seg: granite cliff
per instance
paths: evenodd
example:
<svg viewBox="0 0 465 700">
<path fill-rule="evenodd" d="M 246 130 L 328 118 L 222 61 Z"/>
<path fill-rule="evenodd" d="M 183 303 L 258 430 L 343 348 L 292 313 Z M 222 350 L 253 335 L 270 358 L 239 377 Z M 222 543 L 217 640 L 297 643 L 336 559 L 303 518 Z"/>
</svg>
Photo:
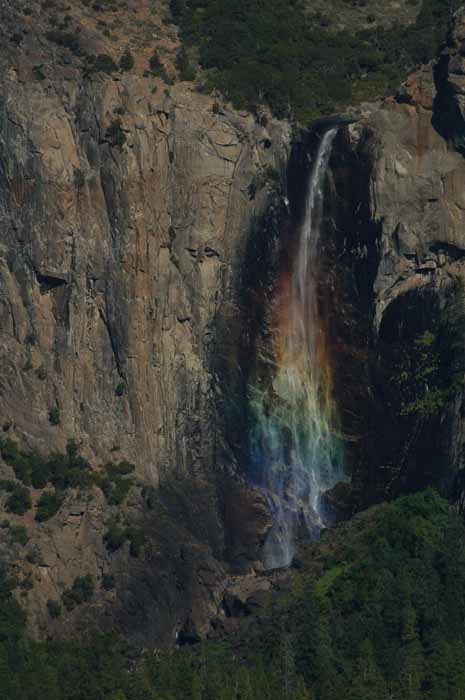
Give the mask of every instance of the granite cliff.
<svg viewBox="0 0 465 700">
<path fill-rule="evenodd" d="M 435 394 L 434 368 L 444 362 L 463 376 L 459 349 L 454 356 L 454 340 L 444 334 L 443 322 L 460 327 L 463 310 L 464 250 L 463 153 L 463 49 L 465 15 L 458 11 L 450 41 L 437 62 L 419 70 L 406 81 L 395 97 L 386 99 L 383 105 L 365 105 L 358 120 L 340 134 L 339 151 L 333 160 L 332 210 L 334 220 L 328 224 L 330 258 L 334 263 L 333 281 L 343 310 L 335 324 L 334 346 L 340 345 L 340 393 L 348 436 L 348 460 L 353 459 L 354 482 L 364 503 L 432 483 L 449 494 L 456 488 L 458 471 L 462 468 L 463 420 L 462 389 L 449 391 L 437 383 L 438 405 L 425 406 L 424 398 Z M 414 375 L 421 385 L 421 371 L 430 372 L 422 398 L 399 377 L 403 371 Z M 426 365 L 420 370 L 413 359 L 423 351 Z M 434 345 L 433 336 L 438 339 L 434 352 L 422 343 Z M 463 336 L 457 343 L 463 347 Z"/>
<path fill-rule="evenodd" d="M 219 564 L 226 548 L 224 525 L 230 491 L 219 473 L 229 467 L 222 435 L 224 418 L 219 409 L 222 388 L 213 366 L 218 318 L 229 316 L 237 303 L 233 282 L 252 220 L 263 211 L 270 189 L 265 173 L 285 166 L 290 137 L 290 126 L 270 120 L 265 128 L 252 116 L 217 107 L 214 98 L 200 94 L 190 83 L 167 84 L 148 70 L 153 43 L 127 72 L 85 72 L 82 56 L 43 39 L 38 3 L 29 15 L 3 4 L 4 25 L 24 29 L 18 44 L 6 43 L 2 55 L 1 217 L 2 225 L 1 320 L 1 412 L 4 435 L 19 441 L 22 449 L 35 449 L 44 454 L 63 450 L 71 437 L 94 466 L 110 461 L 127 460 L 135 465 L 137 483 L 170 491 L 173 502 L 169 507 L 167 543 L 153 544 L 170 574 L 153 567 L 157 579 L 167 576 L 166 585 L 149 581 L 144 585 L 158 598 L 161 585 L 169 596 L 159 598 L 154 635 L 162 633 L 160 616 L 170 620 L 165 631 L 169 640 L 190 614 L 193 601 L 178 578 L 197 576 L 201 600 L 195 600 L 194 617 L 205 618 L 204 606 L 216 610 L 215 583 L 225 575 Z M 28 596 L 33 624 L 40 626 L 47 617 L 45 603 L 86 573 L 99 580 L 108 567 L 125 578 L 129 550 L 110 557 L 101 539 L 111 514 L 99 488 L 82 499 L 70 491 L 56 519 L 39 526 L 29 517 L 31 544 L 40 550 L 41 566 L 26 565 L 26 574 L 33 572 L 34 586 Z M 105 37 L 87 25 L 84 5 L 70 19 L 83 47 L 100 55 L 106 50 Z M 236 486 L 237 498 L 245 503 L 237 527 L 247 529 L 247 511 L 253 522 L 257 506 L 263 534 L 267 520 L 258 497 Z M 151 3 L 131 3 L 140 23 L 149 13 Z M 136 486 L 127 508 L 140 512 L 140 486 Z M 251 182 L 261 180 L 252 202 L 249 191 Z M 188 607 L 177 613 L 173 596 Z M 138 592 L 134 608 L 146 609 Z M 253 549 L 256 543 L 244 538 L 244 547 Z M 4 467 L 2 477 L 11 478 L 11 468 Z M 193 572 L 193 558 L 204 571 Z M 185 528 L 177 538 L 171 528 Z M 151 634 L 147 618 L 143 634 Z M 113 561 L 122 556 L 126 566 Z"/>
</svg>

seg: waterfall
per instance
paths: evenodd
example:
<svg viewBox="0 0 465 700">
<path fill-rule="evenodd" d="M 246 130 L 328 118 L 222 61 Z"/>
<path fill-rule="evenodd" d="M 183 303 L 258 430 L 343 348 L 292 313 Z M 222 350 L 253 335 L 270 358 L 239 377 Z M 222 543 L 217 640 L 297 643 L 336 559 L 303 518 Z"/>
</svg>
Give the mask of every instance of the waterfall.
<svg viewBox="0 0 465 700">
<path fill-rule="evenodd" d="M 316 537 L 327 521 L 321 495 L 343 478 L 341 443 L 336 430 L 336 416 L 332 393 L 332 380 L 323 319 L 318 305 L 319 244 L 323 215 L 325 178 L 336 129 L 329 129 L 320 141 L 309 180 L 304 218 L 298 233 L 297 247 L 289 270 L 282 275 L 277 286 L 272 311 L 271 332 L 267 357 L 262 359 L 268 371 L 249 387 L 251 406 L 255 421 L 252 437 L 252 458 L 258 483 L 267 496 L 273 516 L 273 526 L 265 544 L 265 566 L 272 568 L 289 564 L 294 553 L 295 541 L 300 531 L 308 537 Z"/>
</svg>

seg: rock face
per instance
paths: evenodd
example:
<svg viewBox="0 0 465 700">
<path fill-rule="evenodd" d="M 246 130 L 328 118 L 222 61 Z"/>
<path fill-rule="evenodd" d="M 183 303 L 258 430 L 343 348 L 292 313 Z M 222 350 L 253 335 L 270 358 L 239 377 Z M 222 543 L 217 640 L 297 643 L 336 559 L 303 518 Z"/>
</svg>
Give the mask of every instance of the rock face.
<svg viewBox="0 0 465 700">
<path fill-rule="evenodd" d="M 436 318 L 463 311 L 463 298 L 454 303 L 453 287 L 465 279 L 465 181 L 463 100 L 460 86 L 465 12 L 458 12 L 450 46 L 433 66 L 424 67 L 406 81 L 396 98 L 390 98 L 380 105 L 367 105 L 361 111 L 361 118 L 340 133 L 333 165 L 332 205 L 334 222 L 329 224 L 329 255 L 336 269 L 331 278 L 339 303 L 339 317 L 333 328 L 339 374 L 339 391 L 346 437 L 348 461 L 361 502 L 365 504 L 407 488 L 420 488 L 432 482 L 450 494 L 462 461 L 464 430 L 462 415 L 463 390 L 452 392 L 439 411 L 432 407 L 430 415 L 423 404 L 412 402 L 392 388 L 396 381 L 403 386 L 414 377 L 414 363 L 404 367 L 406 382 L 395 374 L 400 371 L 398 347 L 414 347 L 421 333 L 433 328 Z M 425 371 L 434 371 L 431 357 Z M 425 383 L 425 396 L 433 388 Z"/>
<path fill-rule="evenodd" d="M 62 449 L 72 437 L 93 465 L 123 459 L 134 462 L 139 483 L 183 494 L 169 501 L 166 529 L 154 524 L 153 547 L 164 553 L 163 566 L 170 571 L 147 574 L 135 566 L 148 594 L 133 590 L 134 613 L 125 602 L 126 627 L 138 628 L 141 636 L 171 639 L 189 616 L 196 621 L 208 619 L 202 604 L 213 594 L 227 549 L 235 550 L 234 538 L 224 533 L 224 512 L 230 513 L 223 469 L 235 470 L 225 454 L 221 391 L 212 355 L 216 350 L 219 319 L 226 338 L 229 316 L 238 315 L 235 279 L 253 221 L 269 202 L 270 190 L 264 172 L 280 170 L 286 163 L 290 137 L 290 126 L 269 120 L 266 127 L 251 115 L 234 112 L 185 83 L 169 86 L 147 70 L 152 49 L 140 49 L 130 72 L 89 70 L 81 53 L 60 46 L 60 33 L 45 41 L 48 15 L 32 2 L 32 17 L 2 3 L 5 32 L 16 30 L 17 38 L 5 44 L 1 57 L 0 196 L 0 418 L 6 434 L 45 454 Z M 31 545 L 39 547 L 43 561 L 28 601 L 32 622 L 44 626 L 46 600 L 71 585 L 76 576 L 89 573 L 99 582 L 106 569 L 122 579 L 124 566 L 109 559 L 101 538 L 116 510 L 106 507 L 98 488 L 86 506 L 77 494 L 69 494 L 58 516 L 47 524 L 30 523 Z M 268 527 L 260 498 L 236 483 L 242 517 L 235 530 L 245 560 Z M 117 62 L 125 44 L 111 45 L 90 23 L 85 6 L 72 9 L 71 29 L 88 55 L 110 51 Z M 151 3 L 129 3 L 143 25 Z M 262 522 L 256 539 L 247 536 L 247 517 Z M 120 511 L 131 520 L 139 507 L 131 503 Z M 134 568 L 122 549 L 112 557 Z M 193 560 L 202 562 L 199 584 Z M 184 510 L 180 517 L 175 504 L 182 499 Z M 191 589 L 191 585 L 203 589 L 200 598 Z M 102 593 L 101 607 L 112 597 Z M 170 532 L 171 544 L 161 541 Z M 153 614 L 144 596 L 152 599 Z M 175 69 L 167 60 L 166 73 Z"/>
<path fill-rule="evenodd" d="M 231 279 L 236 258 L 246 239 L 254 211 L 246 191 L 258 168 L 284 157 L 287 137 L 283 128 L 258 128 L 251 117 L 212 113 L 212 101 L 179 84 L 169 95 L 151 95 L 151 81 L 131 75 L 111 80 L 97 78 L 93 84 L 64 84 L 22 83 L 11 67 L 4 82 L 2 149 L 2 365 L 1 414 L 27 442 L 45 450 L 51 445 L 63 447 L 70 434 L 77 439 L 91 458 L 104 460 L 110 452 L 129 458 L 140 466 L 141 474 L 155 483 L 166 473 L 193 474 L 214 463 L 213 390 L 208 358 L 220 305 L 231 301 Z M 113 146 L 109 132 L 119 109 L 125 112 L 118 120 L 125 143 Z M 59 409 L 60 425 L 50 426 L 49 410 Z M 275 150 L 265 150 L 259 142 L 265 137 L 276 143 Z"/>
</svg>

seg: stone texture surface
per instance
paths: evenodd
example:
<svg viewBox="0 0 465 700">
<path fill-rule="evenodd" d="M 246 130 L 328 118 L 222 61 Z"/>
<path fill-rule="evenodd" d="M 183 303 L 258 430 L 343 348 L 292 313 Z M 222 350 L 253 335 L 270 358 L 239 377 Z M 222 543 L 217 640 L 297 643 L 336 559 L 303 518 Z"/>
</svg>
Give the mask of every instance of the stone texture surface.
<svg viewBox="0 0 465 700">
<path fill-rule="evenodd" d="M 1 90 L 7 97 L 3 105 L 1 217 L 3 254 L 1 283 L 2 353 L 1 411 L 27 443 L 46 450 L 51 445 L 62 447 L 69 436 L 74 436 L 92 459 L 105 459 L 111 451 L 135 461 L 145 476 L 155 483 L 163 472 L 192 473 L 203 469 L 214 457 L 211 374 L 207 362 L 218 309 L 228 298 L 233 265 L 254 213 L 246 190 L 260 164 L 283 155 L 287 135 L 278 126 L 274 134 L 256 126 L 252 117 L 212 113 L 212 101 L 179 84 L 170 94 L 150 95 L 151 81 L 130 75 L 115 79 L 97 79 L 81 91 L 72 81 L 69 94 L 57 95 L 54 84 L 46 89 L 42 83 L 22 83 L 11 69 Z M 111 147 L 105 135 L 121 105 L 125 112 L 120 118 L 126 140 L 122 147 Z M 60 410 L 61 424 L 51 428 L 47 412 L 55 406 Z M 274 151 L 264 151 L 259 142 L 265 135 L 277 144 Z"/>
<path fill-rule="evenodd" d="M 333 229 L 333 260 L 336 271 L 342 265 L 347 282 L 338 307 L 341 311 L 337 331 L 341 380 L 338 387 L 342 399 L 350 465 L 355 475 L 363 474 L 357 488 L 363 492 L 359 499 L 365 503 L 398 493 L 407 482 L 410 488 L 433 482 L 448 490 L 462 466 L 465 432 L 463 422 L 463 396 L 457 395 L 440 417 L 428 421 L 420 416 L 408 425 L 395 416 L 389 404 L 389 384 L 395 378 L 383 376 L 383 364 L 389 351 L 388 334 L 393 332 L 392 323 L 402 323 L 403 310 L 415 295 L 418 315 L 427 314 L 427 300 L 437 299 L 441 308 L 446 309 L 454 279 L 465 281 L 465 177 L 464 143 L 465 125 L 461 93 L 458 86 L 462 68 L 462 43 L 465 30 L 465 11 L 457 12 L 449 46 L 432 65 L 421 68 L 406 81 L 397 95 L 379 104 L 365 104 L 360 111 L 360 118 L 340 133 L 332 163 L 333 173 L 334 216 L 338 222 Z M 340 287 L 341 274 L 334 282 L 334 287 Z M 403 332 L 399 325 L 395 331 L 401 338 Z"/>
<path fill-rule="evenodd" d="M 433 65 L 422 68 L 405 82 L 397 97 L 388 99 L 380 108 L 374 107 L 357 123 L 350 127 L 350 135 L 354 144 L 365 138 L 371 142 L 373 165 L 370 186 L 370 205 L 372 221 L 381 225 L 379 264 L 375 283 L 376 323 L 378 327 L 385 309 L 394 298 L 409 289 L 431 282 L 440 286 L 441 279 L 453 273 L 463 277 L 465 248 L 465 161 L 456 143 L 465 130 L 460 92 L 456 84 L 463 72 L 462 44 L 465 37 L 465 8 L 456 13 L 449 47 Z M 454 109 L 458 104 L 463 120 L 454 123 Z M 441 121 L 452 123 L 448 134 L 441 133 Z"/>
<path fill-rule="evenodd" d="M 462 155 L 449 147 L 447 143 L 432 125 L 431 97 L 426 97 L 426 107 L 423 93 L 415 104 L 391 102 L 350 128 L 351 138 L 355 141 L 365 138 L 371 139 L 374 163 L 370 186 L 372 220 L 381 226 L 379 264 L 375 281 L 376 324 L 378 328 L 384 312 L 391 301 L 408 290 L 432 282 L 440 285 L 441 278 L 453 272 L 463 274 L 463 263 L 460 259 L 465 252 L 465 199 L 464 194 L 465 163 Z"/>
<path fill-rule="evenodd" d="M 98 591 L 92 616 L 103 619 L 109 607 L 135 635 L 171 640 L 184 624 L 202 627 L 216 609 L 226 550 L 237 551 L 235 542 L 225 541 L 224 514 L 235 510 L 217 484 L 224 469 L 235 472 L 230 457 L 226 457 L 221 403 L 222 387 L 212 362 L 220 316 L 223 337 L 228 334 L 228 318 L 238 314 L 235 279 L 253 222 L 269 202 L 270 188 L 263 176 L 267 168 L 284 169 L 289 148 L 291 126 L 269 119 L 265 127 L 250 114 L 236 112 L 186 82 L 170 85 L 178 43 L 174 27 L 163 27 L 163 35 L 146 33 L 154 16 L 159 28 L 164 25 L 148 0 L 98 15 L 99 21 L 113 22 L 113 41 L 104 36 L 86 4 L 73 5 L 67 30 L 79 37 L 82 52 L 73 52 L 47 39 L 50 13 L 31 1 L 32 15 L 24 15 L 21 8 L 1 2 L 4 39 L 0 61 L 0 425 L 25 448 L 48 452 L 64 449 L 67 439 L 74 438 L 94 467 L 108 460 L 128 459 L 136 465 L 137 480 L 151 487 L 179 492 L 164 508 L 164 525 L 144 515 L 148 540 L 145 567 L 128 554 L 128 545 L 110 556 L 101 541 L 110 519 L 116 515 L 97 488 L 85 498 L 70 492 L 58 516 L 43 525 L 26 516 L 32 546 L 37 546 L 43 563 L 36 570 L 34 587 L 24 600 L 33 629 L 43 634 L 47 623 L 46 600 L 60 595 L 78 575 L 91 574 L 99 586 L 104 572 L 116 575 L 118 595 Z M 85 54 L 106 53 L 118 62 L 128 39 L 135 58 L 133 70 L 108 74 L 87 70 Z M 234 488 L 240 502 L 241 522 L 236 531 L 258 518 L 265 533 L 268 515 L 259 496 L 238 483 Z M 165 82 L 147 69 L 155 47 L 168 77 Z M 120 516 L 134 522 L 146 507 L 136 501 L 121 508 Z M 258 546 L 239 536 L 242 557 Z M 53 426 L 48 418 L 52 409 L 59 409 L 60 424 Z M 52 623 L 65 634 L 69 618 Z M 25 548 L 20 552 L 25 573 L 30 570 Z M 251 199 L 249 186 L 258 179 L 262 183 Z M 8 531 L 2 531 L 8 549 Z"/>
</svg>

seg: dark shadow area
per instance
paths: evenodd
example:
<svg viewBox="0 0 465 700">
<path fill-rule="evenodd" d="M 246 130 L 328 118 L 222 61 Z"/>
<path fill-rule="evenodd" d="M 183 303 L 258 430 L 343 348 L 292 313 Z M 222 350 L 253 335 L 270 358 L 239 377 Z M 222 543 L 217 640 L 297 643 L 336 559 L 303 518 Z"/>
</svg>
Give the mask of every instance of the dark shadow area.
<svg viewBox="0 0 465 700">
<path fill-rule="evenodd" d="M 465 156 L 465 123 L 459 107 L 456 93 L 453 86 L 449 80 L 449 72 L 450 56 L 447 54 L 442 54 L 434 67 L 434 78 L 436 89 L 436 95 L 433 105 L 433 113 L 431 123 L 436 130 L 447 142 L 452 147 L 462 155 Z"/>
</svg>

